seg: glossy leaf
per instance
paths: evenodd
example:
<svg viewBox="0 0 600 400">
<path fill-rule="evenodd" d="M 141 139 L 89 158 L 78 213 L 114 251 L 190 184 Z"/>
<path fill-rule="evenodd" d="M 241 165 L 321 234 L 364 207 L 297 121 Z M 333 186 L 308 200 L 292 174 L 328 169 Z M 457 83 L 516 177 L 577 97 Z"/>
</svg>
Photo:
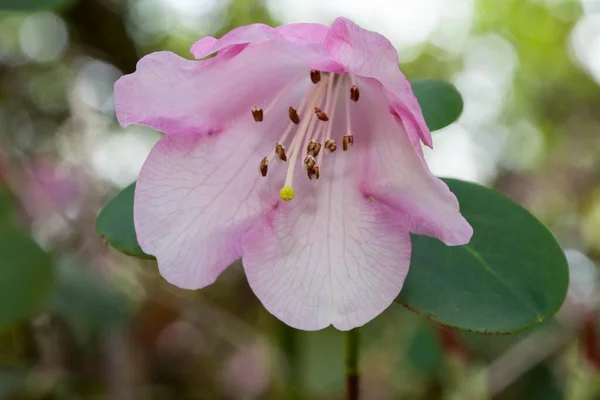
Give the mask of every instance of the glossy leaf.
<svg viewBox="0 0 600 400">
<path fill-rule="evenodd" d="M 410 270 L 403 289 L 397 301 L 415 311 L 443 324 L 462 329 L 485 333 L 506 333 L 518 331 L 543 321 L 555 313 L 564 301 L 568 284 L 568 267 L 564 253 L 548 229 L 526 210 L 499 193 L 475 184 L 447 178 L 446 183 L 459 199 L 462 213 L 474 228 L 474 235 L 470 243 L 464 246 L 448 247 L 436 239 L 413 235 L 413 251 Z"/>
<path fill-rule="evenodd" d="M 455 86 L 448 82 L 436 80 L 423 80 L 411 82 L 412 88 L 415 95 L 419 101 L 426 122 L 431 131 L 439 130 L 449 125 L 458 119 L 462 112 L 463 108 L 463 101 L 461 96 Z"/>
<path fill-rule="evenodd" d="M 146 259 L 153 259 L 155 258 L 145 253 L 138 244 L 134 226 L 133 215 L 133 205 L 135 186 L 135 182 L 122 191 L 105 205 L 99 214 L 96 220 L 96 232 L 102 236 L 109 245 L 122 252 L 131 256 Z"/>
<path fill-rule="evenodd" d="M 6 196 L 0 196 L 0 306 L 0 327 L 28 318 L 41 311 L 49 298 L 54 285 L 54 272 L 51 257 L 31 239 L 29 235 L 17 228 L 12 222 L 13 204 Z"/>
</svg>

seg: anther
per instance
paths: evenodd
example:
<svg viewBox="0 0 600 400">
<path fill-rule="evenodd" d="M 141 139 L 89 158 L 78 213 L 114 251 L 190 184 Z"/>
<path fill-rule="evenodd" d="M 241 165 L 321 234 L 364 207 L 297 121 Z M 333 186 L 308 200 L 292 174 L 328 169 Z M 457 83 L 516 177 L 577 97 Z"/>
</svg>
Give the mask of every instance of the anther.
<svg viewBox="0 0 600 400">
<path fill-rule="evenodd" d="M 354 144 L 354 136 L 352 135 L 344 135 L 343 138 L 343 150 L 346 151 Z"/>
<path fill-rule="evenodd" d="M 319 153 L 321 149 L 321 144 L 313 140 L 311 140 L 308 145 L 307 148 L 307 154 L 315 157 L 318 156 Z"/>
<path fill-rule="evenodd" d="M 331 139 L 327 139 L 325 143 L 325 147 L 331 152 L 334 152 L 337 148 L 337 146 L 335 140 Z"/>
<path fill-rule="evenodd" d="M 316 115 L 319 120 L 324 121 L 328 121 L 329 119 L 326 113 L 322 111 L 319 107 L 314 107 L 314 110 Z"/>
<path fill-rule="evenodd" d="M 267 157 L 264 157 L 261 162 L 260 165 L 260 172 L 263 177 L 264 177 L 267 175 L 268 169 L 268 161 Z"/>
<path fill-rule="evenodd" d="M 321 75 L 320 71 L 316 70 L 311 70 L 310 75 L 311 81 L 315 84 L 317 84 L 321 79 Z"/>
<path fill-rule="evenodd" d="M 314 157 L 310 155 L 308 155 L 304 160 L 304 166 L 307 172 L 309 172 L 313 170 L 316 164 L 316 161 Z"/>
<path fill-rule="evenodd" d="M 283 145 L 279 143 L 276 143 L 275 149 L 275 153 L 280 161 L 287 161 L 287 157 L 285 149 Z"/>
<path fill-rule="evenodd" d="M 312 180 L 314 175 L 315 179 L 319 179 L 320 175 L 319 166 L 317 165 L 315 165 L 312 170 L 308 171 L 307 169 L 307 174 L 309 179 Z"/>
<path fill-rule="evenodd" d="M 290 106 L 289 109 L 289 118 L 295 125 L 299 124 L 300 120 L 297 110 Z"/>
<path fill-rule="evenodd" d="M 358 87 L 356 85 L 352 85 L 350 89 L 350 99 L 355 102 L 356 102 L 359 100 L 360 94 Z"/>
<path fill-rule="evenodd" d="M 253 117 L 256 122 L 260 122 L 263 121 L 263 109 L 259 107 L 253 107 L 251 110 Z"/>
</svg>

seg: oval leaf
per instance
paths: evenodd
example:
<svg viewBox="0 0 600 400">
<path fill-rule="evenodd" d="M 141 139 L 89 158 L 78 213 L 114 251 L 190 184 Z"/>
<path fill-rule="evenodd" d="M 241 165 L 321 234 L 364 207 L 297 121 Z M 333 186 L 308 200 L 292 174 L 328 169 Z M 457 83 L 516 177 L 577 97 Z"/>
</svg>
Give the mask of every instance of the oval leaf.
<svg viewBox="0 0 600 400">
<path fill-rule="evenodd" d="M 458 119 L 462 112 L 463 108 L 463 101 L 461 95 L 453 84 L 444 81 L 432 80 L 423 80 L 411 82 L 413 91 L 419 102 L 426 122 L 430 130 L 433 131 L 446 127 Z"/>
<path fill-rule="evenodd" d="M 471 243 L 463 246 L 448 247 L 436 239 L 413 235 L 413 249 L 410 271 L 397 302 L 442 324 L 461 329 L 484 333 L 509 333 L 519 331 L 544 320 L 555 313 L 564 301 L 568 285 L 568 266 L 564 253 L 548 229 L 526 210 L 503 195 L 490 189 L 475 184 L 452 179 L 444 179 L 459 200 L 462 213 L 475 230 Z"/>
<path fill-rule="evenodd" d="M 135 231 L 133 219 L 133 205 L 135 186 L 135 182 L 123 190 L 106 204 L 99 214 L 96 220 L 96 232 L 102 236 L 108 244 L 121 252 L 131 256 L 146 259 L 154 259 L 154 257 L 147 254 L 142 250 L 138 243 Z"/>
<path fill-rule="evenodd" d="M 41 311 L 49 298 L 54 285 L 54 273 L 52 260 L 49 254 L 42 249 L 27 235 L 10 224 L 13 207 L 10 201 L 0 196 L 0 214 L 3 222 L 0 226 L 0 305 L 0 327 L 28 318 Z"/>
</svg>

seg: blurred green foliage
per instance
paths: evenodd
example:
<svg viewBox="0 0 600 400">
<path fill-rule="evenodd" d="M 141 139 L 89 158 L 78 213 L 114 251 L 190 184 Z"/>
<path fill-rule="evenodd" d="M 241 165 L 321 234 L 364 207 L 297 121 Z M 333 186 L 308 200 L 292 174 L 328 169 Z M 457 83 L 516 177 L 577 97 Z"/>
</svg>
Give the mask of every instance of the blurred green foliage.
<svg viewBox="0 0 600 400">
<path fill-rule="evenodd" d="M 4 305 L 0 309 L 0 330 L 9 324 L 19 321 L 23 321 L 41 311 L 46 303 L 53 289 L 55 278 L 50 255 L 38 246 L 26 233 L 14 226 L 12 222 L 12 215 L 15 209 L 14 199 L 3 191 L 0 197 L 0 250 L 1 257 L 0 266 L 0 304 Z"/>
</svg>

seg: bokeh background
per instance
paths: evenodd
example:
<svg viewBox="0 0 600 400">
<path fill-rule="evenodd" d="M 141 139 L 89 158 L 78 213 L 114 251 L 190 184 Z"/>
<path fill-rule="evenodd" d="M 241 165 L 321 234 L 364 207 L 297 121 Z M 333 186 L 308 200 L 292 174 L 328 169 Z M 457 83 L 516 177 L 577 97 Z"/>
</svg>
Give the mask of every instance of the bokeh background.
<svg viewBox="0 0 600 400">
<path fill-rule="evenodd" d="M 597 263 L 600 257 L 600 0 L 36 0 L 0 0 L 0 155 L 0 202 L 7 205 L 0 228 L 7 224 L 20 231 L 0 231 L 0 268 L 7 268 L 8 261 L 19 261 L 16 280 L 28 283 L 14 287 L 25 301 L 0 301 L 6 315 L 33 301 L 26 318 L 0 318 L 0 399 L 344 399 L 343 336 L 333 329 L 312 333 L 291 330 L 269 315 L 250 291 L 239 264 L 231 267 L 214 286 L 202 291 L 183 291 L 169 285 L 159 276 L 154 262 L 132 259 L 107 247 L 94 231 L 94 218 L 106 200 L 136 179 L 140 167 L 159 134 L 145 127 L 120 128 L 114 116 L 113 83 L 123 74 L 133 72 L 138 59 L 152 51 L 168 49 L 188 58 L 189 45 L 203 35 L 220 35 L 235 27 L 257 21 L 273 25 L 299 21 L 331 22 L 336 16 L 345 15 L 364 27 L 384 33 L 397 47 L 403 71 L 412 79 L 437 78 L 452 81 L 464 96 L 465 109 L 458 122 L 434 134 L 435 151 L 426 154 L 434 174 L 474 181 L 495 187 L 523 205 L 550 227 L 566 251 L 572 272 L 568 300 L 554 320 L 527 332 L 509 336 L 482 336 L 443 329 L 396 305 L 361 330 L 361 380 L 364 399 L 600 399 L 600 344 L 596 329 Z M 45 252 L 22 251 L 33 239 Z"/>
</svg>

